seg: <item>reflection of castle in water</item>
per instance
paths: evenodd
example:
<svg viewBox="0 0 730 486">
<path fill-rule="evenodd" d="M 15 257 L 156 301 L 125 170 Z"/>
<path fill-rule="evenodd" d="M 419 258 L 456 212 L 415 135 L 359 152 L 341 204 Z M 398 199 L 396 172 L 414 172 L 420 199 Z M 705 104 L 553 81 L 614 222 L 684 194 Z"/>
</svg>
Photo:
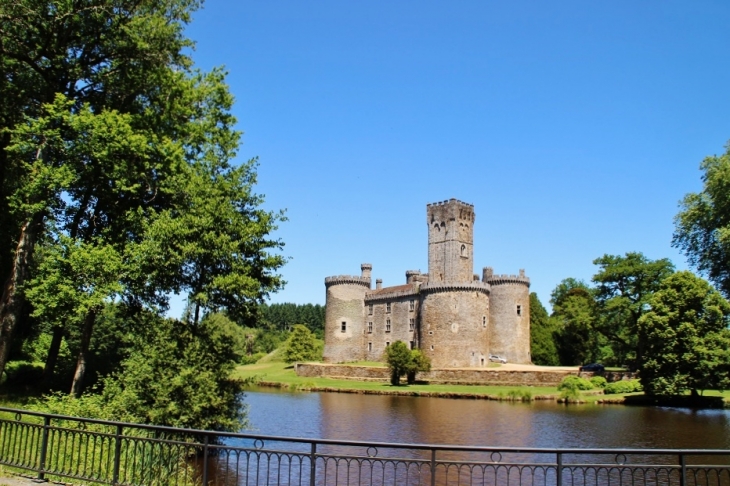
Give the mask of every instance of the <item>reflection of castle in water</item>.
<svg viewBox="0 0 730 486">
<path fill-rule="evenodd" d="M 361 264 L 361 276 L 335 276 L 326 278 L 325 362 L 343 362 L 360 360 L 383 361 L 385 348 L 391 343 L 400 340 L 422 350 L 436 368 L 486 366 L 491 354 L 499 355 L 514 363 L 530 363 L 529 279 L 521 269 L 518 275 L 495 275 L 491 267 L 484 267 L 481 278 L 473 272 L 473 228 L 475 217 L 474 206 L 451 198 L 451 200 L 427 205 L 429 272 L 425 274 L 411 270 L 406 272 L 406 284 L 382 288 L 382 280 L 376 280 L 376 289 L 371 288 L 372 264 Z"/>
</svg>

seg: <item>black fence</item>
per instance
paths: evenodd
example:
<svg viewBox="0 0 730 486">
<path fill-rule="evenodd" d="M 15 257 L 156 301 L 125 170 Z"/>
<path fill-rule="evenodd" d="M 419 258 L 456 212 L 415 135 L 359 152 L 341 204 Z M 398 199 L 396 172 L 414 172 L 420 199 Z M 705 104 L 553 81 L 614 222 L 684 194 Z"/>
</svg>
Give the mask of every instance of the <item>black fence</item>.
<svg viewBox="0 0 730 486">
<path fill-rule="evenodd" d="M 693 486 L 700 485 L 730 485 L 730 450 L 581 449 L 509 448 L 361 442 L 292 438 L 179 429 L 68 417 L 20 410 L 0 408 L 8 418 L 0 419 L 0 463 L 39 479 L 121 485 L 500 485 L 508 486 L 661 485 Z"/>
</svg>

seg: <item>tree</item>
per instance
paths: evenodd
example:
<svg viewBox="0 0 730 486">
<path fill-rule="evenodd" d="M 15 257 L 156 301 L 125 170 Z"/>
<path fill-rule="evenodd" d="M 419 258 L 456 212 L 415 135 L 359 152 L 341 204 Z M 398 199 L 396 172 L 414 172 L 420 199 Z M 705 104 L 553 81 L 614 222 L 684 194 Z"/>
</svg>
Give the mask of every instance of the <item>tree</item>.
<svg viewBox="0 0 730 486">
<path fill-rule="evenodd" d="M 598 354 L 598 336 L 595 328 L 598 317 L 596 303 L 590 288 L 584 282 L 571 278 L 561 281 L 551 294 L 551 303 L 553 307 L 553 313 L 551 318 L 555 320 L 558 334 L 558 353 L 561 365 L 577 365 L 592 361 Z"/>
<path fill-rule="evenodd" d="M 681 210 L 675 217 L 675 229 L 672 244 L 685 254 L 692 265 L 714 282 L 726 297 L 730 297 L 730 143 L 727 143 L 725 154 L 705 158 L 701 164 L 703 188 L 700 193 L 688 193 L 680 203 Z"/>
<path fill-rule="evenodd" d="M 596 329 L 610 342 L 616 364 L 624 364 L 631 361 L 637 369 L 641 366 L 643 344 L 639 338 L 637 323 L 648 307 L 648 302 L 663 280 L 674 272 L 674 266 L 669 259 L 650 260 L 640 253 L 630 252 L 624 256 L 607 254 L 594 260 L 594 264 L 599 266 L 599 270 L 592 279 L 596 286 L 595 295 L 601 318 L 596 322 Z"/>
<path fill-rule="evenodd" d="M 135 234 L 148 210 L 168 204 L 175 185 L 169 183 L 182 165 L 217 151 L 215 133 L 230 129 L 224 118 L 217 126 L 212 112 L 200 112 L 211 104 L 195 102 L 205 94 L 191 68 L 192 62 L 182 51 L 193 44 L 183 36 L 184 26 L 199 3 L 194 0 L 100 0 L 94 3 L 53 0 L 12 0 L 0 3 L 0 93 L 6 96 L 0 114 L 0 207 L 7 209 L 0 239 L 3 286 L 0 307 L 0 374 L 4 367 L 14 331 L 21 319 L 24 300 L 22 289 L 32 277 L 33 252 L 50 228 L 86 243 L 99 236 L 117 244 Z"/>
<path fill-rule="evenodd" d="M 649 303 L 652 308 L 639 319 L 638 328 L 645 346 L 645 358 L 639 375 L 645 392 L 650 395 L 661 396 L 679 395 L 690 389 L 696 395 L 698 390 L 711 389 L 727 389 L 730 385 L 730 331 L 727 326 L 730 315 L 730 304 L 707 282 L 688 271 L 681 271 L 664 279 Z"/>
<path fill-rule="evenodd" d="M 560 364 L 559 356 L 555 339 L 558 328 L 558 324 L 555 319 L 551 319 L 543 305 L 541 303 L 536 293 L 532 292 L 530 295 L 530 322 L 531 344 L 531 357 L 533 363 L 539 365 L 556 366 Z"/>
<path fill-rule="evenodd" d="M 390 370 L 390 381 L 393 386 L 397 386 L 400 385 L 400 376 L 407 374 L 412 365 L 412 358 L 411 351 L 403 341 L 396 341 L 386 348 L 386 361 Z"/>
<path fill-rule="evenodd" d="M 283 347 L 283 358 L 285 362 L 290 363 L 306 361 L 313 361 L 321 359 L 321 349 L 318 348 L 315 336 L 309 330 L 305 325 L 297 324 L 293 326 L 291 335 Z"/>
<path fill-rule="evenodd" d="M 411 362 L 406 374 L 408 384 L 414 384 L 416 375 L 419 372 L 429 372 L 431 369 L 431 361 L 420 349 L 415 349 L 411 351 Z"/>
</svg>

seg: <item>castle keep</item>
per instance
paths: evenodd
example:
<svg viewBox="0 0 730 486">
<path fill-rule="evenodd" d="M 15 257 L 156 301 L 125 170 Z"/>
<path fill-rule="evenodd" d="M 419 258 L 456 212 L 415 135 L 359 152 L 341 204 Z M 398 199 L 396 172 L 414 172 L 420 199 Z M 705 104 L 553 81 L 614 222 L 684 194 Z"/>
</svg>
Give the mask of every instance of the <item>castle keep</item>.
<svg viewBox="0 0 730 486">
<path fill-rule="evenodd" d="M 428 243 L 428 274 L 412 270 L 406 271 L 406 284 L 384 288 L 380 279 L 372 286 L 372 264 L 361 264 L 361 276 L 334 276 L 325 278 L 326 296 L 326 311 L 324 361 L 333 363 L 361 360 L 384 361 L 386 346 L 399 340 L 423 351 L 430 359 L 434 368 L 485 367 L 491 354 L 499 355 L 512 363 L 530 363 L 529 279 L 521 269 L 518 275 L 495 275 L 491 267 L 484 267 L 481 277 L 473 272 L 473 228 L 475 219 L 474 206 L 451 198 L 451 200 L 427 205 Z"/>
</svg>

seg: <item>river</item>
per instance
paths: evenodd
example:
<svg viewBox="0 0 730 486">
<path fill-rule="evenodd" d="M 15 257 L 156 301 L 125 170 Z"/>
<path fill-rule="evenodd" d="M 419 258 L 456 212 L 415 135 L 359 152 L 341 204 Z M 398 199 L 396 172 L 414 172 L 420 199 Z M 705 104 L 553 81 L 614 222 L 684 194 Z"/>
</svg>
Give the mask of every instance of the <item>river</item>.
<svg viewBox="0 0 730 486">
<path fill-rule="evenodd" d="M 562 405 L 549 401 L 521 403 L 480 400 L 329 393 L 283 392 L 266 389 L 247 392 L 245 400 L 249 407 L 249 419 L 256 433 L 281 436 L 346 440 L 487 446 L 501 447 L 592 448 L 707 448 L 730 449 L 730 410 L 702 410 L 614 405 Z"/>
</svg>

